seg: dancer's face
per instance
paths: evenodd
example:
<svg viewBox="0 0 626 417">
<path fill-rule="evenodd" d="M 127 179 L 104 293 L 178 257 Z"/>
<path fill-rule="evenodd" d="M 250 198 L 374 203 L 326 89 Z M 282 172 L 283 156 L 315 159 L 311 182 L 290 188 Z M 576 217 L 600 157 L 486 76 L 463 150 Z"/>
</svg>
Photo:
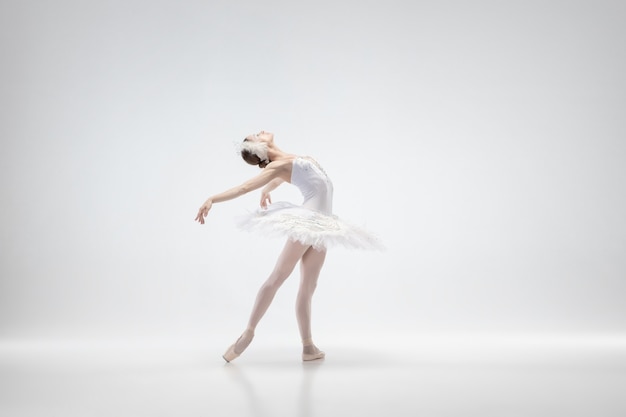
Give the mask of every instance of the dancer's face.
<svg viewBox="0 0 626 417">
<path fill-rule="evenodd" d="M 274 133 L 264 131 L 260 131 L 259 133 L 252 134 L 246 137 L 249 141 L 258 142 L 262 142 L 269 143 L 273 142 L 274 137 Z"/>
</svg>

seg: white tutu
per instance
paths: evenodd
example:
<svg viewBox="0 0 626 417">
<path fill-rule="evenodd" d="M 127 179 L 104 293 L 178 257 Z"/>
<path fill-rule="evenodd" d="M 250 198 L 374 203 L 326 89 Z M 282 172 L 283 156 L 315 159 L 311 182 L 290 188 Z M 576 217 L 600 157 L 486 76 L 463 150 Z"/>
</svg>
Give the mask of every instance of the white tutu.
<svg viewBox="0 0 626 417">
<path fill-rule="evenodd" d="M 287 237 L 294 241 L 298 241 L 306 245 L 310 245 L 319 250 L 339 245 L 353 249 L 384 250 L 380 239 L 364 228 L 348 223 L 334 215 L 327 215 L 317 211 L 287 202 L 278 202 L 270 205 L 267 209 L 261 209 L 238 218 L 238 226 L 244 230 L 257 232 L 270 237 Z"/>
</svg>

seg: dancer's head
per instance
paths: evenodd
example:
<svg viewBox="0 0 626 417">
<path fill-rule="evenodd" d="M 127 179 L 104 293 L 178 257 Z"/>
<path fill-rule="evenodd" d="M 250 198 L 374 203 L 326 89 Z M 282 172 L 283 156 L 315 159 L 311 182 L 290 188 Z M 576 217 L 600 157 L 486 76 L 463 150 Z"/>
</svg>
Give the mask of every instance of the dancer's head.
<svg viewBox="0 0 626 417">
<path fill-rule="evenodd" d="M 251 134 L 244 139 L 241 148 L 241 156 L 248 164 L 257 165 L 261 168 L 265 168 L 265 166 L 271 162 L 268 155 L 269 144 L 273 142 L 274 135 L 271 133 L 262 131 L 257 134 Z"/>
</svg>

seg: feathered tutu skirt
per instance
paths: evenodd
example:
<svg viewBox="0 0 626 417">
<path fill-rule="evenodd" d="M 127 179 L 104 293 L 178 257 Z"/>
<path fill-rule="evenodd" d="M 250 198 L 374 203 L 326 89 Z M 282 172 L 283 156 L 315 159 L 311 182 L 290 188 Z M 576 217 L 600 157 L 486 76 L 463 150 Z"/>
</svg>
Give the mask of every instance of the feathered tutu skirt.
<svg viewBox="0 0 626 417">
<path fill-rule="evenodd" d="M 329 215 L 287 202 L 278 202 L 270 205 L 267 209 L 259 209 L 251 213 L 241 216 L 237 220 L 238 227 L 246 231 L 257 232 L 269 237 L 287 237 L 293 241 L 297 241 L 305 245 L 310 245 L 319 250 L 339 245 L 352 249 L 384 250 L 384 246 L 379 238 L 364 228 L 347 222 L 334 215 Z"/>
</svg>

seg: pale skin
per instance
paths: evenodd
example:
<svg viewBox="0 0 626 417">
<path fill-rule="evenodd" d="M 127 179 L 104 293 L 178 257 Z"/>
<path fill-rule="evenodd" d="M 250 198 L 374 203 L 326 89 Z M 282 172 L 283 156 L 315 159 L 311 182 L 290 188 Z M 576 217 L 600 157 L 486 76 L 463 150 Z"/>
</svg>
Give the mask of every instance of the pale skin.
<svg viewBox="0 0 626 417">
<path fill-rule="evenodd" d="M 298 262 L 300 262 L 300 284 L 296 302 L 296 312 L 300 334 L 303 342 L 303 353 L 310 354 L 315 354 L 319 351 L 312 342 L 311 329 L 311 301 L 326 254 L 325 250 L 316 250 L 312 247 L 288 240 L 278 258 L 273 270 L 258 292 L 253 309 L 250 316 L 246 330 L 235 344 L 235 351 L 240 354 L 251 341 L 255 330 L 259 322 L 269 307 L 277 291 L 285 280 L 289 277 Z M 205 224 L 205 219 L 214 204 L 234 199 L 262 187 L 260 202 L 261 208 L 266 208 L 271 202 L 270 193 L 284 182 L 290 183 L 293 161 L 298 156 L 281 151 L 274 143 L 274 134 L 262 131 L 257 134 L 249 135 L 247 140 L 263 142 L 268 146 L 268 157 L 271 162 L 256 176 L 241 184 L 208 198 L 199 209 L 195 220 L 201 224 Z"/>
</svg>

